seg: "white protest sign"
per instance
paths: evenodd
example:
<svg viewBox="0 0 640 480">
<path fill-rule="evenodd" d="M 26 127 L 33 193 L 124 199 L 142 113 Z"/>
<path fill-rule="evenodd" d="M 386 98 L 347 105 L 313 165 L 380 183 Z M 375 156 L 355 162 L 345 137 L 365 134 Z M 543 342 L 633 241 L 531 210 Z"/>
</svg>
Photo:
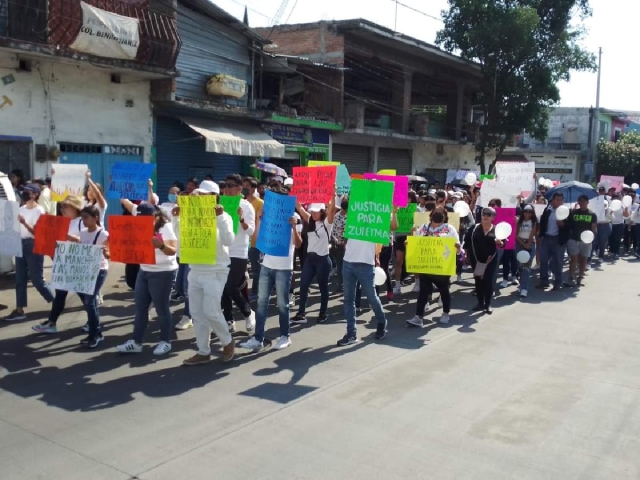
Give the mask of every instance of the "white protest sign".
<svg viewBox="0 0 640 480">
<path fill-rule="evenodd" d="M 139 19 L 120 15 L 93 7 L 84 2 L 80 2 L 83 14 L 83 24 L 74 42 L 70 45 L 71 49 L 103 57 L 128 60 L 134 60 L 137 55 L 138 48 L 140 44 L 139 35 Z"/>
<path fill-rule="evenodd" d="M 56 164 L 53 168 L 54 172 L 51 178 L 52 182 L 51 191 L 52 189 L 52 201 L 63 201 L 68 195 L 83 196 L 84 189 L 86 181 L 86 173 L 89 167 L 85 164 L 81 165 L 71 164 Z"/>
<path fill-rule="evenodd" d="M 491 180 L 485 179 L 482 183 L 480 191 L 480 205 L 483 207 L 487 207 L 490 201 L 495 198 L 501 199 L 502 204 L 502 208 L 515 208 L 517 205 L 517 198 L 518 194 L 516 187 L 511 185 L 498 183 L 495 179 Z"/>
<path fill-rule="evenodd" d="M 513 185 L 518 188 L 519 194 L 523 194 L 523 196 L 528 196 L 534 187 L 535 162 L 496 162 L 496 173 L 498 182 L 501 183 Z"/>
<path fill-rule="evenodd" d="M 57 242 L 52 271 L 51 284 L 55 289 L 86 294 L 94 296 L 97 277 L 100 269 L 100 265 L 104 251 L 102 246 L 59 241 Z"/>
<path fill-rule="evenodd" d="M 588 208 L 596 214 L 597 220 L 598 222 L 602 222 L 606 220 L 605 196 L 599 195 L 589 201 Z"/>
<path fill-rule="evenodd" d="M 533 204 L 534 212 L 539 222 L 545 210 L 547 209 L 548 205 L 546 204 Z"/>
<path fill-rule="evenodd" d="M 22 257 L 22 244 L 20 230 L 20 225 L 18 219 L 18 212 L 19 206 L 17 202 L 0 200 L 0 255 Z"/>
</svg>

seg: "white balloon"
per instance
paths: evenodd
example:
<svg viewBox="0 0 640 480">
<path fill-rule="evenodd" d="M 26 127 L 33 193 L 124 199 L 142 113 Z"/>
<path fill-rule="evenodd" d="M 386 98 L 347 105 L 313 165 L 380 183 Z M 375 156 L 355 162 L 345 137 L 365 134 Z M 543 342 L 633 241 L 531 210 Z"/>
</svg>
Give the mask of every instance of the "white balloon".
<svg viewBox="0 0 640 480">
<path fill-rule="evenodd" d="M 525 250 L 521 250 L 517 255 L 516 257 L 519 263 L 524 264 L 528 263 L 531 258 L 531 256 L 529 252 Z"/>
<path fill-rule="evenodd" d="M 468 173 L 467 173 L 464 179 L 465 183 L 469 185 L 473 185 L 476 183 L 477 179 L 476 173 L 470 172 Z"/>
<path fill-rule="evenodd" d="M 387 278 L 384 270 L 380 267 L 376 267 L 375 272 L 375 285 L 377 286 L 381 286 L 385 284 Z"/>
<path fill-rule="evenodd" d="M 495 233 L 496 239 L 500 240 L 504 240 L 506 239 L 511 235 L 512 231 L 512 227 L 509 223 L 505 222 L 500 222 L 502 223 L 497 224 L 495 228 Z"/>
<path fill-rule="evenodd" d="M 455 212 L 459 214 L 461 218 L 464 217 L 468 216 L 470 212 L 470 208 L 468 204 L 465 202 L 460 200 L 456 202 L 453 208 L 454 212 Z"/>
<path fill-rule="evenodd" d="M 586 244 L 591 244 L 594 240 L 595 236 L 593 232 L 593 231 L 588 230 L 583 232 L 582 233 L 580 237 L 581 241 Z"/>
<path fill-rule="evenodd" d="M 612 200 L 610 204 L 610 209 L 614 212 L 616 212 L 622 209 L 623 205 L 621 201 L 619 200 Z"/>
<path fill-rule="evenodd" d="M 545 181 L 545 186 L 548 188 L 553 188 L 554 184 L 553 186 L 553 181 L 548 179 L 546 180 Z"/>
<path fill-rule="evenodd" d="M 556 209 L 556 219 L 560 221 L 562 221 L 568 218 L 570 213 L 570 211 L 568 207 L 564 205 L 562 205 Z"/>
<path fill-rule="evenodd" d="M 640 185 L 637 183 L 633 183 L 631 186 L 631 187 L 633 190 L 637 190 L 640 189 Z"/>
<path fill-rule="evenodd" d="M 627 208 L 631 206 L 633 203 L 633 199 L 631 196 L 627 195 L 626 194 L 623 198 L 622 202 L 623 206 Z"/>
<path fill-rule="evenodd" d="M 547 180 L 543 177 L 540 177 L 538 181 L 538 183 L 540 186 L 544 186 L 546 181 Z"/>
</svg>

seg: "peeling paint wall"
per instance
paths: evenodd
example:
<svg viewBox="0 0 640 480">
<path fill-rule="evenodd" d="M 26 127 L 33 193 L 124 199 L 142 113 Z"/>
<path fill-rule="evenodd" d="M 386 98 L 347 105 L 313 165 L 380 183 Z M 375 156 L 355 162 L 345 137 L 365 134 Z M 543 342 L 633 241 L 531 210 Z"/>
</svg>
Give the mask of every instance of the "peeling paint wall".
<svg viewBox="0 0 640 480">
<path fill-rule="evenodd" d="M 0 105 L 9 99 L 11 103 L 0 108 L 0 135 L 31 137 L 34 144 L 57 144 L 66 142 L 107 145 L 140 146 L 144 148 L 146 163 L 150 158 L 151 147 L 153 143 L 152 116 L 149 81 L 123 76 L 120 84 L 112 83 L 110 71 L 87 65 L 79 66 L 41 60 L 31 60 L 32 72 L 20 71 L 18 55 L 0 51 Z M 32 162 L 32 176 L 45 176 L 50 169 L 50 162 L 40 163 Z M 1 80 L 8 75 L 13 76 L 14 82 L 6 84 Z M 126 107 L 127 101 L 133 101 L 133 107 Z"/>
</svg>

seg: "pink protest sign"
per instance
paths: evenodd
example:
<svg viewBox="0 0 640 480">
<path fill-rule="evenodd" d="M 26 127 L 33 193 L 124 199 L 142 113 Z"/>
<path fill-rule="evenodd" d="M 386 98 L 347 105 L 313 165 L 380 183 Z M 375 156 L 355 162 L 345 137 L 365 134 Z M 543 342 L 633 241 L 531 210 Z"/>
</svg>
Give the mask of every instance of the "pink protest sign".
<svg viewBox="0 0 640 480">
<path fill-rule="evenodd" d="M 493 222 L 494 225 L 504 222 L 508 223 L 512 228 L 512 233 L 505 242 L 505 250 L 514 250 L 516 246 L 517 227 L 516 226 L 516 208 L 496 208 L 496 216 Z"/>
<path fill-rule="evenodd" d="M 606 184 L 605 187 L 607 190 L 611 188 L 615 188 L 616 192 L 621 192 L 623 187 L 624 181 L 624 176 L 617 176 L 601 175 L 599 184 Z"/>
<path fill-rule="evenodd" d="M 364 173 L 364 180 L 376 180 L 392 182 L 394 183 L 393 201 L 393 206 L 404 208 L 408 206 L 408 196 L 409 184 L 407 176 L 392 176 L 369 173 Z"/>
</svg>

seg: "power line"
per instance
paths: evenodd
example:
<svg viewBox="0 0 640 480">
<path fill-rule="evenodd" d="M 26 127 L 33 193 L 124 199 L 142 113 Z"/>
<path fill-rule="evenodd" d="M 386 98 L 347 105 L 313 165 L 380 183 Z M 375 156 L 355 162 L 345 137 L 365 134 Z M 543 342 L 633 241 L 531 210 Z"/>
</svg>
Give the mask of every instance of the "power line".
<svg viewBox="0 0 640 480">
<path fill-rule="evenodd" d="M 285 24 L 288 24 L 289 20 L 291 17 L 297 5 L 298 1 L 299 0 L 295 0 L 294 4 L 285 22 Z"/>
<path fill-rule="evenodd" d="M 271 17 L 237 0 L 229 0 L 236 4 L 242 6 L 246 7 L 249 10 L 260 15 L 261 16 L 266 19 L 271 20 Z"/>
<path fill-rule="evenodd" d="M 390 0 L 396 3 L 396 5 L 399 5 L 414 12 L 422 15 L 431 19 L 435 20 L 439 22 L 443 22 L 444 21 L 440 18 L 422 11 L 417 9 L 416 8 L 409 5 L 403 3 L 397 0 Z"/>
</svg>

